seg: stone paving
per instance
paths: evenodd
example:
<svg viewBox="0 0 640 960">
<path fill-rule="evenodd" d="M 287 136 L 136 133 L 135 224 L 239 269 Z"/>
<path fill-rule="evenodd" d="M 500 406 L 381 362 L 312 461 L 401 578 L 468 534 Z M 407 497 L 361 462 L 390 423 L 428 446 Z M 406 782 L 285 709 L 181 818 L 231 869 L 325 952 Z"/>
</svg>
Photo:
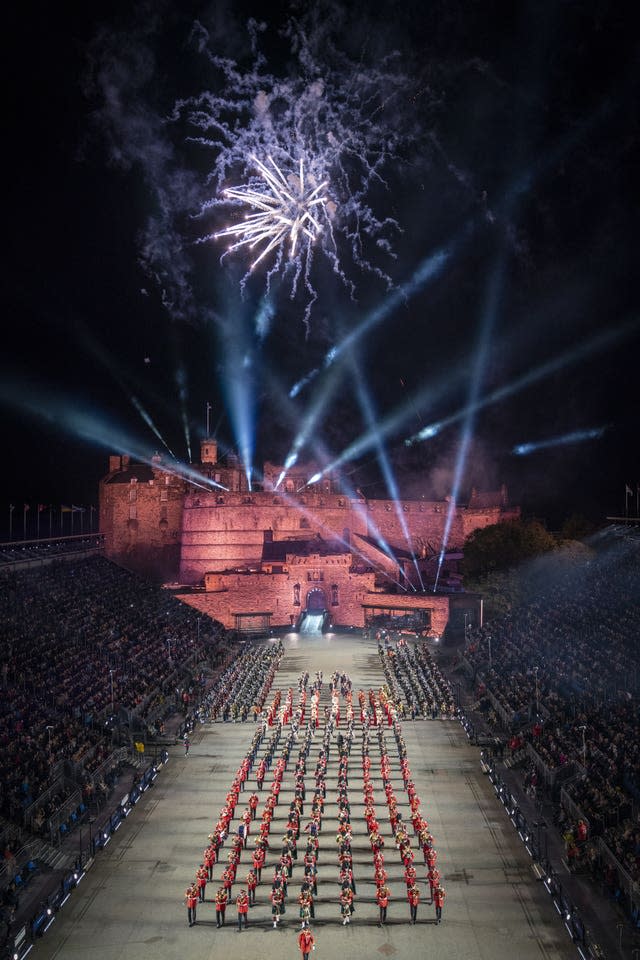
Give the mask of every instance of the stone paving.
<svg viewBox="0 0 640 960">
<path fill-rule="evenodd" d="M 311 925 L 316 938 L 315 958 L 436 957 L 440 960 L 551 960 L 578 956 L 545 888 L 534 877 L 530 860 L 478 762 L 478 750 L 470 744 L 456 720 L 406 721 L 402 725 L 413 778 L 434 837 L 446 895 L 442 924 L 436 925 L 419 852 L 416 861 L 422 897 L 416 926 L 410 924 L 403 869 L 393 843 L 375 752 L 371 751 L 378 814 L 385 843 L 385 860 L 392 895 L 386 927 L 378 926 L 372 858 L 363 815 L 360 725 L 358 721 L 350 759 L 349 779 L 355 879 L 357 884 L 356 911 L 349 926 L 341 925 L 338 897 L 336 778 L 337 750 L 331 751 L 327 772 L 327 796 L 320 840 L 316 918 Z M 301 957 L 296 943 L 299 926 L 297 898 L 303 873 L 301 857 L 294 867 L 283 923 L 273 930 L 269 898 L 272 874 L 292 793 L 292 771 L 298 754 L 294 746 L 271 830 L 271 846 L 247 930 L 237 931 L 235 904 L 227 908 L 227 926 L 217 930 L 213 900 L 229 846 L 226 841 L 204 904 L 198 905 L 197 924 L 189 928 L 182 896 L 192 879 L 235 773 L 255 731 L 252 723 L 214 723 L 196 728 L 188 758 L 180 746 L 172 748 L 170 762 L 95 862 L 45 937 L 32 951 L 33 960 L 130 960 L 176 960 L 183 957 L 276 960 Z M 379 689 L 384 681 L 375 643 L 349 633 L 325 636 L 286 636 L 284 654 L 273 690 L 293 688 L 295 705 L 300 674 L 324 672 L 323 704 L 328 702 L 327 683 L 336 668 L 352 678 L 357 721 L 357 690 Z M 386 734 L 396 792 L 406 823 L 410 820 L 392 734 Z M 238 870 L 233 899 L 243 883 L 251 862 L 251 836 Z M 321 734 L 316 735 L 307 763 L 307 779 L 312 782 Z M 267 775 L 257 811 L 260 815 L 270 781 Z M 241 793 L 237 813 L 244 809 Z"/>
</svg>

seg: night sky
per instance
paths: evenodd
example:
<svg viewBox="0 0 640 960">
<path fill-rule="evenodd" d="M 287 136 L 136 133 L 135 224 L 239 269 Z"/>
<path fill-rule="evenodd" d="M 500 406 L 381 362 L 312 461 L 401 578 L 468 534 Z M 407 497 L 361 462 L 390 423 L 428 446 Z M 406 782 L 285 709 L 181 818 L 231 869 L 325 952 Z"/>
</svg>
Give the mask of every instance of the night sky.
<svg viewBox="0 0 640 960">
<path fill-rule="evenodd" d="M 22 535 L 23 504 L 55 504 L 94 505 L 109 452 L 170 451 L 188 461 L 185 422 L 195 461 L 208 401 L 221 447 L 238 449 L 237 401 L 244 399 L 254 431 L 254 462 L 285 460 L 301 420 L 324 388 L 333 390 L 300 455 L 303 460 L 323 448 L 330 461 L 358 437 L 397 414 L 381 441 L 401 493 L 451 494 L 466 426 L 469 452 L 459 476 L 459 496 L 507 483 L 511 500 L 554 527 L 574 510 L 596 520 L 625 511 L 625 484 L 632 486 L 631 513 L 640 476 L 638 380 L 640 372 L 637 238 L 639 49 L 624 3 L 470 3 L 383 3 L 375 16 L 364 4 L 322 5 L 319 21 L 332 27 L 319 43 L 302 5 L 198 4 L 117 4 L 51 5 L 44 12 L 10 11 L 6 35 L 13 50 L 5 131 L 5 192 L 8 209 L 3 295 L 5 320 L 0 370 L 4 463 L 0 485 L 0 531 L 6 532 L 9 503 L 16 505 L 14 531 Z M 220 77 L 197 42 L 206 33 L 209 51 L 238 63 L 240 77 L 251 71 L 246 25 L 251 16 L 267 24 L 258 34 L 269 72 L 295 85 L 301 62 L 280 30 L 292 10 L 316 54 L 316 80 L 322 79 L 318 50 L 332 59 L 336 110 L 365 75 L 387 70 L 399 78 L 374 116 L 397 141 L 397 151 L 367 190 L 366 201 L 380 221 L 394 220 L 386 248 L 346 222 L 346 199 L 335 189 L 341 260 L 351 291 L 323 256 L 315 256 L 312 280 L 318 296 L 304 325 L 305 292 L 294 296 L 274 277 L 268 318 L 258 327 L 266 270 L 257 267 L 241 296 L 246 254 L 240 251 L 220 264 L 216 241 L 193 242 L 220 225 L 221 210 L 198 218 L 198 204 L 215 193 L 215 149 L 194 148 L 186 115 L 175 111 L 176 102 L 219 87 Z M 344 466 L 350 482 L 370 495 L 387 495 L 375 445 Z M 447 261 L 430 281 L 413 290 L 415 272 L 439 251 Z M 336 365 L 326 356 L 374 315 L 378 317 Z M 517 457 L 514 446 L 574 436 L 567 441 Z M 432 424 L 443 424 L 432 438 L 408 446 L 405 441 Z M 351 245 L 360 243 L 373 272 L 355 264 Z M 346 162 L 353 186 L 363 165 L 355 152 Z M 319 371 L 294 399 L 287 397 L 294 384 L 312 371 Z"/>
</svg>

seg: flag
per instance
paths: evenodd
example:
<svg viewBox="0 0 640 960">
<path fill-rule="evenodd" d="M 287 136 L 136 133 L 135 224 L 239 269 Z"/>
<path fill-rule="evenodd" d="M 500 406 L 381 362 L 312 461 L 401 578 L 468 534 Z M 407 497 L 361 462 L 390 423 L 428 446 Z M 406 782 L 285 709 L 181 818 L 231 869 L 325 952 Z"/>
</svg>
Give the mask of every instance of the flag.
<svg viewBox="0 0 640 960">
<path fill-rule="evenodd" d="M 61 508 L 61 513 L 68 513 L 72 512 L 72 508 L 68 506 L 62 505 Z"/>
<path fill-rule="evenodd" d="M 15 509 L 15 505 L 11 504 L 9 506 L 10 513 L 12 513 Z"/>
<path fill-rule="evenodd" d="M 24 506 L 24 510 L 25 514 L 30 508 L 30 505 L 25 503 Z"/>
<path fill-rule="evenodd" d="M 38 504 L 38 512 L 40 513 L 46 510 L 47 509 L 47 505 L 42 504 Z"/>
<path fill-rule="evenodd" d="M 625 486 L 625 490 L 626 496 L 631 496 L 633 495 L 633 491 L 631 487 L 627 484 Z"/>
<path fill-rule="evenodd" d="M 85 508 L 78 506 L 72 505 L 71 510 L 73 512 L 85 512 Z"/>
</svg>

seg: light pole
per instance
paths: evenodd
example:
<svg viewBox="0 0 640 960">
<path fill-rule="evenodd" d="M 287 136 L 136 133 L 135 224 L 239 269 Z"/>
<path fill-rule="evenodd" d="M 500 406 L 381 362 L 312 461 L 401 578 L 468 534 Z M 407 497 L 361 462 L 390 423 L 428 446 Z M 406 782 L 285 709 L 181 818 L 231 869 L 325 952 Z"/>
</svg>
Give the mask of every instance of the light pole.
<svg viewBox="0 0 640 960">
<path fill-rule="evenodd" d="M 582 745 L 583 765 L 586 770 L 586 729 L 587 729 L 586 725 L 582 725 L 578 728 L 582 731 Z"/>
</svg>

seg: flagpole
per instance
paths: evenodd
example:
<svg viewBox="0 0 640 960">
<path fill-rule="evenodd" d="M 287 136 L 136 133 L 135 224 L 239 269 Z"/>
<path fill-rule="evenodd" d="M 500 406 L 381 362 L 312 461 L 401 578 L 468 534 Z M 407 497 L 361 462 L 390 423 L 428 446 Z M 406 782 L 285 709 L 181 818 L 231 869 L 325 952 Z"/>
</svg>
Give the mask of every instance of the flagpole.
<svg viewBox="0 0 640 960">
<path fill-rule="evenodd" d="M 12 541 L 13 519 L 13 512 L 15 508 L 15 505 L 11 504 L 9 506 L 9 540 Z"/>
</svg>

